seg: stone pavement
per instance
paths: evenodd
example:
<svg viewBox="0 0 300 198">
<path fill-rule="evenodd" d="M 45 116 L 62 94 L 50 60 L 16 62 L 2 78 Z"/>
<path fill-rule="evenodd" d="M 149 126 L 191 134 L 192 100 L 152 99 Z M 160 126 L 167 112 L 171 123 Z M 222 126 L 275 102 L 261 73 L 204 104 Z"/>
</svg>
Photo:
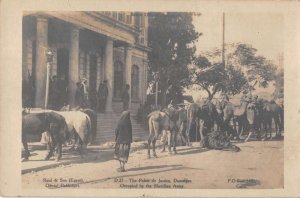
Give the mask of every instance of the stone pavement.
<svg viewBox="0 0 300 198">
<path fill-rule="evenodd" d="M 108 142 L 104 144 L 98 145 L 94 145 L 88 146 L 88 150 L 87 154 L 81 156 L 78 152 L 74 151 L 69 151 L 69 146 L 63 148 L 63 152 L 61 160 L 57 162 L 53 156 L 50 160 L 43 160 L 47 153 L 46 146 L 38 142 L 34 142 L 28 144 L 31 155 L 28 161 L 22 161 L 22 174 L 31 173 L 43 170 L 57 167 L 61 166 L 62 167 L 67 167 L 67 165 L 77 163 L 83 163 L 87 162 L 94 161 L 101 158 L 106 159 L 113 158 L 114 146 L 114 142 Z M 143 142 L 133 142 L 131 145 L 131 152 L 134 152 L 138 150 L 147 148 L 147 144 L 144 140 Z"/>
</svg>

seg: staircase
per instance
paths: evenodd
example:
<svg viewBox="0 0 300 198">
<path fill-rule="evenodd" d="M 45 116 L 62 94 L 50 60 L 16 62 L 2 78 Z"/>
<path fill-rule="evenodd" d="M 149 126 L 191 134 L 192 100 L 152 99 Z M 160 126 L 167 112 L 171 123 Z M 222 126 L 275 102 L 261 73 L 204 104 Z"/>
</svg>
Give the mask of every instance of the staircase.
<svg viewBox="0 0 300 198">
<path fill-rule="evenodd" d="M 98 114 L 97 117 L 97 133 L 95 142 L 98 144 L 102 144 L 106 142 L 114 142 L 115 140 L 115 129 L 118 121 L 120 117 L 121 113 L 106 113 L 102 114 Z M 144 128 L 141 124 L 138 124 L 134 117 L 135 116 L 131 116 L 132 129 L 133 135 L 133 141 L 138 141 L 147 140 L 148 136 L 148 130 Z"/>
</svg>

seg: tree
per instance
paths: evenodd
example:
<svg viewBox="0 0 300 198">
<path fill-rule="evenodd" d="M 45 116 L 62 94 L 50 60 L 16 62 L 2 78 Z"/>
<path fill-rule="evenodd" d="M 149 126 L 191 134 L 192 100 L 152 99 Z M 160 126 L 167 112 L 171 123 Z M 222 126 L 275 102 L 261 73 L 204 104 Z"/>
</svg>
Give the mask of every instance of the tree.
<svg viewBox="0 0 300 198">
<path fill-rule="evenodd" d="M 233 66 L 229 65 L 225 68 L 222 63 L 212 63 L 205 57 L 201 55 L 195 59 L 196 68 L 192 71 L 193 75 L 193 82 L 199 85 L 204 90 L 208 93 L 208 98 L 211 99 L 213 98 L 215 94 L 221 91 L 226 93 L 232 95 L 238 94 L 246 83 L 246 79 L 241 69 L 234 68 Z"/>
<path fill-rule="evenodd" d="M 227 61 L 225 65 L 223 65 L 219 57 L 221 57 L 221 50 L 217 49 L 209 52 L 204 53 L 204 55 L 199 55 L 194 62 L 195 68 L 191 71 L 193 76 L 193 82 L 198 85 L 207 92 L 210 99 L 218 92 L 223 92 L 231 95 L 235 95 L 245 91 L 251 92 L 257 86 L 266 88 L 273 79 L 274 81 L 276 68 L 273 63 L 264 57 L 256 54 L 257 50 L 249 45 L 237 43 L 239 44 L 231 44 L 226 46 L 227 56 Z"/>
<path fill-rule="evenodd" d="M 192 62 L 195 51 L 195 43 L 201 34 L 197 33 L 192 22 L 192 13 L 149 13 L 149 27 L 148 31 L 149 39 L 149 47 L 153 49 L 149 54 L 149 74 L 148 78 L 150 83 L 154 81 L 152 72 L 159 72 L 159 85 L 162 101 L 162 105 L 166 107 L 166 91 L 168 87 L 167 81 L 171 82 L 172 86 L 171 92 L 178 92 L 178 88 L 181 92 L 183 87 L 189 85 L 189 74 L 188 65 Z"/>
<path fill-rule="evenodd" d="M 276 67 L 271 61 L 260 55 L 257 55 L 257 50 L 250 45 L 246 44 L 236 43 L 238 44 L 231 44 L 231 47 L 233 47 L 233 52 L 228 54 L 228 59 L 227 64 L 232 65 L 237 68 L 241 68 L 245 75 L 247 79 L 247 83 L 245 85 L 243 89 L 249 91 L 255 90 L 255 86 L 266 88 L 273 79 L 274 81 L 276 71 Z"/>
<path fill-rule="evenodd" d="M 279 69 L 275 77 L 275 83 L 274 81 L 275 89 L 273 95 L 274 98 L 276 99 L 280 98 L 284 98 L 284 71 L 281 67 L 281 69 Z"/>
</svg>

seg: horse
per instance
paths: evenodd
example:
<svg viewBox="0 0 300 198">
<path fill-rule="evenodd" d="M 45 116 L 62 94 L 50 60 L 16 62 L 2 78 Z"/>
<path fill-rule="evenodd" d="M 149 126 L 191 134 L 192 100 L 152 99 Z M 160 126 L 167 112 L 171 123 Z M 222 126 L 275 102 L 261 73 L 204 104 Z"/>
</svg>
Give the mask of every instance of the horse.
<svg viewBox="0 0 300 198">
<path fill-rule="evenodd" d="M 185 120 L 185 110 L 183 109 L 176 110 L 168 109 L 167 109 L 163 111 L 155 111 L 151 112 L 148 116 L 147 115 L 149 128 L 148 147 L 148 158 L 150 158 L 150 150 L 151 144 L 152 142 L 153 155 L 154 157 L 158 157 L 156 153 L 155 148 L 156 141 L 161 133 L 162 132 L 166 134 L 167 135 L 168 143 L 168 149 L 170 154 L 172 145 L 174 153 L 176 153 L 176 146 L 177 132 Z M 165 144 L 164 142 L 164 146 L 165 148 Z"/>
<path fill-rule="evenodd" d="M 23 112 L 22 115 L 22 143 L 25 150 L 25 154 L 24 161 L 28 160 L 30 155 L 28 148 L 27 140 L 26 135 L 29 134 L 37 134 L 39 135 L 46 131 L 49 135 L 51 141 L 48 142 L 48 152 L 45 158 L 47 161 L 52 155 L 53 157 L 54 148 L 57 147 L 58 153 L 56 160 L 59 161 L 62 155 L 62 144 L 67 136 L 67 128 L 65 120 L 62 116 L 54 112 L 31 113 L 27 113 Z"/>
<path fill-rule="evenodd" d="M 203 139 L 206 134 L 207 133 L 210 132 L 215 122 L 219 125 L 221 125 L 222 121 L 219 117 L 218 113 L 214 104 L 210 101 L 205 101 L 207 102 L 199 103 L 191 103 L 187 109 L 187 117 L 186 138 L 186 145 L 189 146 L 191 145 L 190 140 L 190 131 L 194 123 L 196 126 L 196 141 L 198 141 L 198 130 L 200 134 L 200 139 Z M 204 129 L 206 128 L 206 133 L 205 133 Z M 202 144 L 200 141 L 200 146 L 202 146 Z"/>
<path fill-rule="evenodd" d="M 270 139 L 272 139 L 272 121 L 274 120 L 276 134 L 276 138 L 277 137 L 281 136 L 281 132 L 283 128 L 283 125 L 281 117 L 282 112 L 282 108 L 272 100 L 272 101 L 263 100 L 261 103 L 262 103 L 262 111 L 263 127 L 265 131 L 265 135 L 264 140 L 268 138 L 268 134 L 270 135 Z"/>
<path fill-rule="evenodd" d="M 170 130 L 168 131 L 166 131 L 167 141 L 164 142 L 162 152 L 166 151 L 165 150 L 166 143 L 168 143 L 168 149 L 169 153 L 171 153 L 171 149 L 173 145 L 173 150 L 176 155 L 177 151 L 176 153 L 176 148 L 178 132 L 184 128 L 184 126 L 186 119 L 186 110 L 183 108 L 174 108 L 172 107 L 170 108 L 165 109 L 165 111 L 170 120 Z"/>
<path fill-rule="evenodd" d="M 246 114 L 249 101 L 248 96 L 245 95 L 241 100 L 241 105 L 239 106 L 234 106 L 230 101 L 226 100 L 222 100 L 216 107 L 220 109 L 218 112 L 219 113 L 219 117 L 223 120 L 221 130 L 224 131 L 229 134 L 229 138 L 236 137 L 239 141 L 241 134 L 242 136 L 242 131 L 246 130 L 248 126 L 247 116 Z M 233 129 L 230 125 L 230 122 L 234 123 L 233 124 Z M 223 111 L 220 114 L 219 111 Z M 237 123 L 238 125 L 238 130 L 237 127 Z"/>
<path fill-rule="evenodd" d="M 81 153 L 85 153 L 88 142 L 89 137 L 91 134 L 91 122 L 90 117 L 86 114 L 80 111 L 54 111 L 58 114 L 64 117 L 67 125 L 69 134 L 74 134 L 77 140 L 77 144 L 81 146 L 81 150 L 80 151 Z"/>
</svg>

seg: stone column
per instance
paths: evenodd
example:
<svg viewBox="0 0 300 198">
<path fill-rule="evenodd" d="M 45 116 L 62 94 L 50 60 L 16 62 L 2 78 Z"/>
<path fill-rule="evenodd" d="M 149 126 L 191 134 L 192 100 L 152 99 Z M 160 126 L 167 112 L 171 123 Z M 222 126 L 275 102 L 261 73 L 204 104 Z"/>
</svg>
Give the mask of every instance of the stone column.
<svg viewBox="0 0 300 198">
<path fill-rule="evenodd" d="M 125 69 L 126 67 L 125 72 L 126 78 L 125 82 L 130 85 L 129 94 L 130 98 L 129 103 L 129 111 L 131 107 L 131 81 L 132 65 L 132 47 L 130 46 L 126 46 L 125 49 Z"/>
<path fill-rule="evenodd" d="M 35 107 L 38 107 L 43 108 L 45 104 L 45 100 L 46 80 L 46 68 L 47 60 L 46 53 L 45 53 L 48 47 L 48 21 L 46 18 L 42 17 L 37 17 L 37 21 L 36 40 L 36 63 L 35 84 Z"/>
<path fill-rule="evenodd" d="M 105 69 L 105 79 L 107 80 L 108 94 L 107 100 L 106 103 L 106 111 L 108 112 L 112 112 L 112 107 L 113 89 L 114 72 L 113 57 L 113 40 L 109 38 L 107 38 L 105 49 L 105 55 L 104 60 L 105 58 L 105 65 L 104 63 Z"/>
<path fill-rule="evenodd" d="M 70 107 L 74 107 L 75 103 L 75 99 L 76 85 L 79 79 L 79 31 L 78 27 L 75 27 L 75 26 L 71 28 L 70 35 L 70 44 L 69 63 L 69 78 L 68 87 L 69 101 Z"/>
</svg>

